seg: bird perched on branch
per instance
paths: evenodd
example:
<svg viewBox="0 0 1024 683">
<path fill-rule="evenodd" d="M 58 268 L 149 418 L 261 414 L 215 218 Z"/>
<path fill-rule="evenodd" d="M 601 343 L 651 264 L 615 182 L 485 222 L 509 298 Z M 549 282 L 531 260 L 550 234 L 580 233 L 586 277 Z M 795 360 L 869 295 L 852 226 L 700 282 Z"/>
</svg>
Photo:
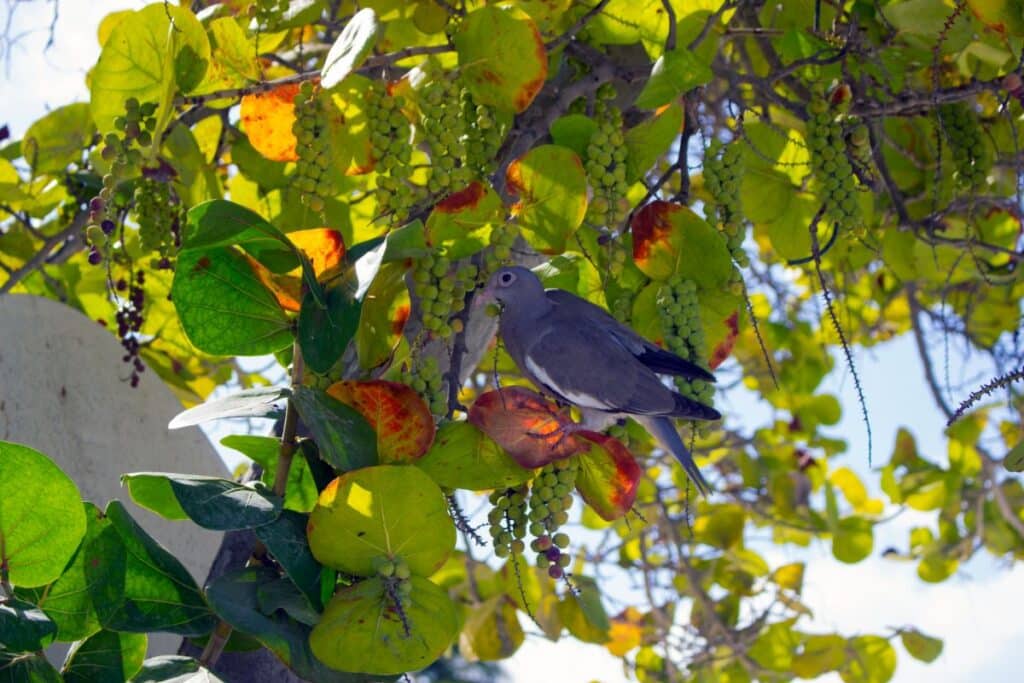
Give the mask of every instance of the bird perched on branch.
<svg viewBox="0 0 1024 683">
<path fill-rule="evenodd" d="M 657 375 L 664 374 L 714 382 L 716 378 L 710 372 L 657 346 L 622 324 L 601 308 L 564 290 L 545 290 L 537 276 L 525 267 L 511 266 L 496 271 L 478 297 L 480 303 L 497 302 L 502 308 L 499 331 L 506 349 L 523 376 L 532 381 L 537 388 L 561 402 L 576 406 L 583 416 L 585 428 L 601 429 L 622 416 L 632 417 L 642 424 L 664 449 L 677 459 L 700 492 L 706 496 L 710 489 L 672 423 L 672 418 L 716 420 L 722 416 L 715 409 L 683 396 L 669 388 Z"/>
</svg>

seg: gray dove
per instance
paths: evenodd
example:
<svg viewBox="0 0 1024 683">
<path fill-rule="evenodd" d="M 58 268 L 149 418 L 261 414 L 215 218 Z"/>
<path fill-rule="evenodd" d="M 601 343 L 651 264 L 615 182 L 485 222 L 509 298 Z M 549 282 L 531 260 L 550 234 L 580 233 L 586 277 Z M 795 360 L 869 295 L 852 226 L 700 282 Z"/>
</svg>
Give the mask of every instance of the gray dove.
<svg viewBox="0 0 1024 683">
<path fill-rule="evenodd" d="M 657 346 L 622 324 L 601 308 L 564 290 L 545 289 L 536 275 L 526 268 L 511 265 L 496 271 L 478 297 L 480 303 L 495 301 L 502 306 L 499 328 L 506 349 L 522 374 L 539 389 L 562 403 L 575 405 L 583 415 L 585 428 L 600 430 L 619 417 L 628 416 L 640 422 L 665 450 L 676 458 L 700 492 L 706 496 L 710 489 L 675 428 L 672 418 L 716 420 L 722 416 L 715 409 L 685 397 L 669 388 L 659 377 L 658 373 L 714 382 L 716 378 L 710 372 Z"/>
</svg>

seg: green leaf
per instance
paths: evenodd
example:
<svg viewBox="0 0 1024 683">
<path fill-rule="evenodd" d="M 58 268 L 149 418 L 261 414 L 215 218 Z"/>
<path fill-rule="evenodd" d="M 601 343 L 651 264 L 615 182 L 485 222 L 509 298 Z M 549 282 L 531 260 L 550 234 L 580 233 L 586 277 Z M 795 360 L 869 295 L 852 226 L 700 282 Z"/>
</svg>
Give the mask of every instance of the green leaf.
<svg viewBox="0 0 1024 683">
<path fill-rule="evenodd" d="M 1011 472 L 1020 472 L 1024 471 L 1024 440 L 1017 444 L 1008 452 L 1003 461 L 1004 468 Z"/>
<path fill-rule="evenodd" d="M 943 650 L 943 640 L 926 635 L 915 629 L 912 628 L 901 631 L 900 636 L 904 647 L 911 656 L 920 661 L 927 663 L 931 663 L 940 656 Z"/>
<path fill-rule="evenodd" d="M 579 157 L 570 149 L 556 145 L 542 145 L 532 149 L 525 155 L 513 161 L 507 169 L 507 184 L 510 192 L 520 195 L 520 200 L 513 208 L 524 237 L 531 246 L 543 253 L 560 253 L 564 251 L 568 240 L 582 223 L 587 208 L 587 186 L 586 175 Z"/>
<path fill-rule="evenodd" d="M 693 525 L 694 536 L 699 541 L 718 548 L 727 549 L 736 547 L 742 542 L 746 517 L 746 513 L 741 506 L 730 504 L 721 504 L 710 507 L 707 514 L 698 518 Z"/>
<path fill-rule="evenodd" d="M 309 597 L 299 590 L 292 581 L 285 577 L 260 586 L 257 591 L 258 608 L 263 614 L 271 615 L 279 609 L 291 618 L 301 623 L 312 626 L 320 620 L 321 614 L 312 604 Z"/>
<path fill-rule="evenodd" d="M 37 605 L 57 624 L 56 641 L 69 642 L 86 638 L 101 628 L 90 594 L 85 565 L 88 544 L 111 524 L 93 503 L 83 503 L 87 524 L 86 533 L 71 560 L 58 579 L 47 586 L 33 589 L 17 588 L 15 594 Z"/>
<path fill-rule="evenodd" d="M 405 561 L 414 575 L 428 576 L 441 566 L 455 545 L 455 528 L 449 516 L 445 499 L 440 489 L 424 472 L 413 466 L 382 465 L 346 472 L 325 488 L 309 519 L 307 530 L 311 551 L 321 564 L 358 576 L 373 576 L 376 572 L 375 561 L 383 557 Z"/>
<path fill-rule="evenodd" d="M 257 537 L 266 547 L 271 556 L 279 563 L 296 587 L 307 596 L 312 606 L 316 609 L 321 608 L 320 584 L 321 568 L 314 557 L 309 547 L 306 532 L 309 516 L 286 510 L 275 521 L 254 530 Z"/>
<path fill-rule="evenodd" d="M 892 678 L 896 665 L 896 654 L 894 649 L 887 639 L 878 636 L 869 635 L 850 638 L 846 663 L 840 671 L 840 676 L 845 683 L 885 683 Z"/>
<path fill-rule="evenodd" d="M 257 527 L 271 522 L 278 517 L 281 511 L 281 499 L 269 491 L 262 482 L 254 482 L 250 485 L 215 477 L 173 474 L 165 475 L 175 496 L 188 517 L 203 528 L 222 531 Z"/>
<path fill-rule="evenodd" d="M 548 59 L 542 38 L 533 21 L 523 11 L 508 5 L 501 6 L 489 5 L 478 8 L 467 14 L 454 38 L 462 77 L 477 103 L 520 113 L 529 106 L 545 82 L 548 70 Z"/>
<path fill-rule="evenodd" d="M 402 332 L 411 310 L 411 299 L 405 281 L 407 267 L 404 263 L 384 263 L 370 287 L 360 309 L 358 326 L 356 334 L 356 347 L 360 365 L 363 369 L 371 369 L 386 363 L 403 337 Z M 389 239 L 389 250 L 391 245 L 390 234 Z"/>
<path fill-rule="evenodd" d="M 616 438 L 595 432 L 583 431 L 576 434 L 577 438 L 587 443 L 588 449 L 575 456 L 579 464 L 576 486 L 584 500 L 603 520 L 612 521 L 626 514 L 632 506 L 636 496 L 643 469 L 624 445 Z"/>
<path fill-rule="evenodd" d="M 290 620 L 282 614 L 264 615 L 259 609 L 258 593 L 260 588 L 279 580 L 279 575 L 268 567 L 250 567 L 224 574 L 213 581 L 207 588 L 207 597 L 216 613 L 235 629 L 258 639 L 301 678 L 326 683 L 369 683 L 374 680 L 354 674 L 329 669 L 314 657 L 310 647 L 310 629 L 306 625 Z M 361 627 L 366 633 L 373 633 L 372 629 Z"/>
<path fill-rule="evenodd" d="M 303 295 L 298 321 L 298 338 L 304 360 L 310 369 L 318 373 L 327 373 L 339 359 L 354 336 L 358 327 L 361 306 L 359 302 L 352 299 L 348 290 L 343 282 L 338 281 L 325 290 L 325 305 L 321 305 L 313 291 L 308 291 Z"/>
<path fill-rule="evenodd" d="M 635 214 L 631 223 L 633 238 L 633 257 L 638 268 L 652 279 L 662 281 L 675 275 L 694 280 L 700 288 L 712 291 L 725 289 L 733 270 L 732 261 L 725 243 L 717 231 L 687 207 L 658 200 L 648 204 Z"/>
<path fill-rule="evenodd" d="M 873 547 L 873 527 L 870 521 L 862 517 L 850 516 L 839 520 L 838 525 L 833 534 L 832 550 L 835 558 L 843 562 L 853 564 L 861 561 L 870 555 Z"/>
<path fill-rule="evenodd" d="M 16 585 L 29 588 L 50 583 L 60 576 L 78 547 L 86 531 L 86 518 L 78 489 L 72 480 L 44 454 L 22 445 L 0 441 L 0 565 L 6 569 L 9 581 Z"/>
<path fill-rule="evenodd" d="M 684 120 L 684 113 L 681 105 L 673 104 L 664 110 L 627 131 L 624 137 L 628 155 L 626 160 L 627 170 L 626 181 L 633 183 L 641 180 L 644 176 L 670 148 L 681 132 Z"/>
<path fill-rule="evenodd" d="M 95 129 L 87 103 L 75 103 L 53 110 L 33 123 L 25 133 L 22 143 L 22 154 L 32 168 L 34 174 L 57 173 L 65 170 L 70 163 L 80 161 L 83 150 L 90 141 Z"/>
<path fill-rule="evenodd" d="M 322 619 L 310 634 L 310 645 L 314 654 L 328 666 L 375 674 L 396 674 L 423 668 L 438 658 L 451 645 L 459 630 L 459 621 L 455 605 L 444 591 L 428 580 L 414 575 L 411 579 L 412 589 L 408 598 L 403 598 L 402 610 L 410 630 L 407 635 L 401 618 L 385 592 L 382 580 L 378 578 L 368 579 L 338 592 L 325 609 Z M 374 628 L 367 628 L 366 624 L 373 624 Z"/>
<path fill-rule="evenodd" d="M 276 406 L 281 400 L 291 395 L 291 390 L 286 387 L 254 387 L 220 398 L 211 400 L 180 413 L 168 425 L 168 429 L 177 429 L 196 425 L 216 419 L 243 417 L 270 417 L 279 414 L 281 410 Z"/>
<path fill-rule="evenodd" d="M 205 251 L 185 251 L 179 255 L 172 286 L 171 295 L 185 333 L 196 348 L 213 355 L 262 355 L 278 351 L 290 345 L 294 338 L 289 317 L 280 306 L 275 296 L 261 280 L 250 262 L 239 252 L 230 248 L 216 248 Z"/>
<path fill-rule="evenodd" d="M 711 81 L 713 75 L 709 65 L 700 60 L 693 52 L 685 49 L 678 49 L 664 53 L 654 64 L 649 78 L 634 103 L 636 107 L 643 109 L 653 109 L 668 104 L 687 91 Z"/>
<path fill-rule="evenodd" d="M 496 595 L 474 608 L 467 618 L 460 635 L 459 646 L 460 653 L 467 657 L 470 661 L 493 661 L 511 657 L 519 648 L 526 638 L 517 616 L 515 603 L 505 595 Z"/>
<path fill-rule="evenodd" d="M 28 656 L 0 651 L 0 683 L 63 683 L 63 679 L 55 668 L 41 655 L 34 655 Z"/>
<path fill-rule="evenodd" d="M 183 238 L 182 251 L 211 250 L 217 247 L 241 246 L 259 262 L 275 273 L 286 273 L 300 265 L 299 252 L 284 234 L 258 214 L 244 206 L 222 199 L 215 199 L 198 205 L 189 210 L 187 226 Z"/>
<path fill-rule="evenodd" d="M 13 598 L 0 601 L 0 645 L 6 650 L 14 652 L 27 652 L 41 650 L 52 642 L 57 632 L 57 626 L 37 605 Z"/>
<path fill-rule="evenodd" d="M 121 483 L 126 486 L 133 501 L 138 505 L 166 519 L 176 521 L 188 520 L 189 516 L 181 506 L 171 486 L 168 476 L 161 473 L 150 473 L 141 472 L 122 474 Z"/>
<path fill-rule="evenodd" d="M 573 636 L 584 642 L 603 644 L 608 642 L 611 625 L 600 599 L 600 593 L 593 579 L 577 576 L 572 580 L 579 590 L 575 593 L 568 594 L 558 605 L 558 611 L 561 621 Z"/>
<path fill-rule="evenodd" d="M 211 45 L 211 62 L 202 81 L 195 89 L 195 94 L 203 94 L 217 90 L 238 87 L 260 79 L 260 66 L 256 41 L 250 41 L 234 16 L 224 16 L 209 21 L 208 28 Z M 261 47 L 263 51 L 267 51 L 264 43 Z"/>
<path fill-rule="evenodd" d="M 846 640 L 838 635 L 828 634 L 826 635 L 811 635 L 804 640 L 801 651 L 793 656 L 791 664 L 792 671 L 801 678 L 812 679 L 842 667 L 846 660 Z"/>
<path fill-rule="evenodd" d="M 277 438 L 245 435 L 231 435 L 222 439 L 221 444 L 242 453 L 260 465 L 263 471 L 261 481 L 271 487 L 275 479 L 281 441 Z M 305 457 L 294 457 L 288 472 L 283 509 L 301 512 L 309 512 L 315 504 L 319 493 L 313 474 Z"/>
<path fill-rule="evenodd" d="M 221 679 L 205 668 L 200 665 L 198 661 L 192 658 L 178 655 L 162 655 L 145 660 L 141 668 L 131 680 L 131 683 L 222 683 Z"/>
<path fill-rule="evenodd" d="M 140 633 L 152 631 L 165 631 L 190 636 L 204 635 L 214 628 L 215 619 L 207 607 L 196 583 L 181 563 L 143 530 L 128 514 L 120 502 L 111 500 L 106 509 L 106 516 L 112 524 L 100 532 L 86 548 L 86 574 L 89 592 L 101 624 L 111 630 Z"/>
<path fill-rule="evenodd" d="M 748 651 L 751 658 L 758 664 L 767 669 L 775 671 L 785 671 L 791 668 L 793 655 L 798 641 L 792 630 L 792 621 L 784 621 L 770 625 L 761 632 Z"/>
<path fill-rule="evenodd" d="M 326 89 L 330 89 L 342 81 L 354 70 L 359 67 L 370 53 L 383 30 L 375 12 L 369 8 L 365 8 L 353 15 L 327 54 L 321 73 L 321 86 Z"/>
<path fill-rule="evenodd" d="M 489 245 L 489 237 L 494 226 L 503 223 L 505 219 L 505 208 L 501 200 L 491 187 L 475 180 L 462 190 L 451 194 L 435 205 L 425 224 L 426 243 L 435 248 L 441 248 L 449 259 L 455 260 L 471 256 Z"/>
<path fill-rule="evenodd" d="M 591 138 L 598 129 L 598 124 L 594 119 L 582 114 L 570 114 L 558 118 L 550 125 L 550 134 L 555 144 L 571 149 L 582 159 L 587 157 L 587 149 Z"/>
<path fill-rule="evenodd" d="M 356 411 L 322 391 L 298 386 L 292 398 L 302 420 L 311 433 L 319 448 L 321 457 L 337 470 L 346 471 L 367 467 L 377 463 L 376 434 L 367 421 Z"/>
<path fill-rule="evenodd" d="M 449 422 L 440 427 L 435 436 L 432 448 L 415 464 L 442 487 L 471 490 L 500 489 L 516 486 L 530 479 L 534 471 L 521 466 L 493 441 L 475 426 L 467 422 Z"/>
<path fill-rule="evenodd" d="M 126 101 L 133 96 L 141 103 L 154 102 L 159 105 L 156 115 L 160 132 L 170 115 L 171 100 L 179 85 L 186 92 L 200 82 L 210 57 L 210 46 L 205 30 L 189 10 L 171 4 L 155 3 L 125 17 L 117 25 L 104 45 L 97 64 L 91 71 L 90 82 L 92 117 L 101 133 L 114 132 L 114 119 L 124 114 Z"/>
<path fill-rule="evenodd" d="M 136 674 L 142 666 L 147 646 L 147 635 L 139 633 L 121 633 L 103 630 L 73 645 L 66 658 L 62 672 L 65 683 L 123 683 Z"/>
</svg>

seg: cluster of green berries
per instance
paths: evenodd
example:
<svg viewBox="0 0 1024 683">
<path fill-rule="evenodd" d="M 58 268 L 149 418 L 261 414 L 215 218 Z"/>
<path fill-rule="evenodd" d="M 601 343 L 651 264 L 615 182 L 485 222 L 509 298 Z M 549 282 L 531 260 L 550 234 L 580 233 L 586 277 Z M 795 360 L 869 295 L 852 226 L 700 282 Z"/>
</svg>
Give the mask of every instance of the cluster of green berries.
<svg viewBox="0 0 1024 683">
<path fill-rule="evenodd" d="M 125 113 L 115 118 L 114 127 L 118 132 L 110 132 L 103 138 L 104 145 L 100 156 L 110 164 L 109 172 L 104 175 L 99 193 L 88 202 L 89 222 L 85 229 L 85 238 L 89 245 L 88 260 L 93 266 L 103 263 L 105 250 L 120 218 L 121 211 L 127 205 L 130 198 L 119 186 L 131 169 L 141 167 L 145 157 L 143 151 L 153 145 L 153 135 L 157 122 L 155 116 L 157 105 L 151 102 L 141 103 L 134 97 L 125 101 Z"/>
<path fill-rule="evenodd" d="M 486 275 L 492 273 L 510 262 L 512 257 L 512 249 L 519 234 L 518 224 L 509 221 L 494 226 L 490 235 L 490 247 L 484 257 L 484 270 Z"/>
<path fill-rule="evenodd" d="M 499 558 L 507 558 L 510 554 L 519 555 L 525 552 L 525 543 L 522 539 L 526 536 L 528 521 L 527 498 L 530 490 L 526 484 L 520 486 L 492 492 L 489 498 L 492 508 L 488 514 L 489 530 L 495 555 Z"/>
<path fill-rule="evenodd" d="M 447 396 L 445 392 L 446 384 L 437 359 L 433 355 L 417 354 L 412 364 L 404 369 L 399 377 L 399 381 L 409 386 L 424 398 L 430 408 L 432 414 L 436 416 L 447 415 Z"/>
<path fill-rule="evenodd" d="M 742 247 L 746 232 L 740 197 L 740 187 L 744 171 L 744 160 L 740 143 L 735 141 L 724 146 L 719 140 L 713 140 L 705 152 L 703 163 L 703 177 L 705 186 L 712 199 L 704 208 L 707 220 L 717 226 L 734 260 L 742 267 L 749 265 L 749 258 Z"/>
<path fill-rule="evenodd" d="M 450 318 L 464 309 L 466 294 L 477 286 L 478 267 L 468 263 L 461 265 L 452 272 L 452 261 L 440 252 L 432 252 L 415 262 L 412 274 L 414 293 L 418 296 L 423 328 L 435 336 L 446 340 L 461 330 L 462 321 Z"/>
<path fill-rule="evenodd" d="M 332 156 L 327 126 L 327 117 L 324 103 L 321 99 L 319 89 L 312 83 L 307 81 L 302 83 L 294 101 L 296 118 L 292 129 L 297 141 L 296 147 L 298 159 L 294 183 L 301 193 L 303 203 L 312 211 L 320 214 L 324 209 L 326 200 L 334 195 L 334 185 L 329 172 L 332 160 Z"/>
<path fill-rule="evenodd" d="M 608 240 L 607 244 L 608 272 L 612 278 L 617 278 L 621 276 L 631 256 L 630 247 L 622 235 L 616 238 Z"/>
<path fill-rule="evenodd" d="M 578 471 L 578 458 L 572 457 L 552 462 L 543 468 L 533 480 L 529 502 L 529 530 L 533 539 L 529 547 L 537 554 L 536 560 L 538 568 L 547 569 L 550 578 L 561 579 L 571 562 L 571 556 L 563 551 L 568 547 L 570 540 L 567 534 L 559 531 L 568 521 L 573 498 L 572 493 Z"/>
<path fill-rule="evenodd" d="M 465 117 L 458 84 L 453 79 L 439 78 L 425 86 L 420 103 L 422 116 L 420 126 L 424 140 L 429 149 L 431 162 L 427 180 L 427 191 L 434 196 L 443 196 L 462 189 L 472 180 L 473 172 L 466 163 L 468 126 Z"/>
<path fill-rule="evenodd" d="M 413 206 L 425 198 L 425 193 L 409 182 L 412 171 L 410 164 L 412 155 L 411 126 L 402 109 L 405 105 L 405 99 L 400 96 L 391 96 L 382 82 L 373 82 L 365 95 L 366 114 L 370 132 L 370 141 L 378 175 L 376 196 L 379 214 L 387 216 L 391 224 L 400 224 L 407 218 Z"/>
<path fill-rule="evenodd" d="M 676 275 L 658 290 L 657 304 L 663 339 L 670 350 L 681 358 L 702 366 L 705 355 L 705 339 L 700 318 L 698 296 L 696 283 Z M 703 380 L 677 377 L 676 386 L 681 394 L 694 400 L 711 405 L 713 397 L 714 389 L 713 385 Z"/>
<path fill-rule="evenodd" d="M 825 99 L 818 97 L 809 103 L 808 110 L 811 116 L 807 124 L 807 141 L 810 152 L 812 172 L 824 195 L 825 216 L 836 224 L 841 229 L 855 230 L 862 222 L 860 208 L 857 202 L 855 180 L 852 167 L 847 156 L 842 124 L 838 120 Z"/>
<path fill-rule="evenodd" d="M 937 111 L 948 140 L 956 167 L 956 176 L 958 184 L 965 188 L 976 188 L 984 184 L 992 165 L 991 155 L 984 141 L 982 131 L 976 114 L 969 104 L 960 102 L 941 105 Z"/>
<path fill-rule="evenodd" d="M 610 103 L 617 96 L 614 87 L 605 83 L 598 89 L 594 110 L 594 117 L 598 126 L 588 143 L 585 166 L 588 182 L 593 192 L 593 196 L 588 206 L 585 221 L 594 228 L 616 232 L 627 217 L 629 209 L 626 194 L 628 189 L 626 160 L 627 149 L 624 143 L 622 112 Z"/>
<path fill-rule="evenodd" d="M 468 89 L 463 89 L 460 95 L 463 109 L 463 117 L 467 127 L 467 136 L 465 144 L 466 156 L 465 163 L 476 177 L 483 179 L 488 177 L 495 172 L 497 165 L 497 154 L 505 135 L 496 118 L 494 109 L 486 105 L 476 103 Z"/>
<path fill-rule="evenodd" d="M 159 253 L 159 258 L 155 265 L 159 269 L 171 268 L 171 258 L 181 246 L 181 229 L 184 219 L 184 208 L 170 182 L 143 176 L 136 185 L 133 200 L 133 214 L 139 229 L 140 245 L 144 251 Z"/>
</svg>

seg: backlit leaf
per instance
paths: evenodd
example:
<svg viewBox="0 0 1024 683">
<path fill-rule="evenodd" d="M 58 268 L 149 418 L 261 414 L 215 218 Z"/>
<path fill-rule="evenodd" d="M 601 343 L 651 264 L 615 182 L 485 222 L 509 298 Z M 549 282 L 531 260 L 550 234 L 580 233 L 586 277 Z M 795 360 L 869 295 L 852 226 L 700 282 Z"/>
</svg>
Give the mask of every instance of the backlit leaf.
<svg viewBox="0 0 1024 683">
<path fill-rule="evenodd" d="M 435 427 L 429 408 L 417 392 L 406 385 L 382 380 L 336 382 L 326 390 L 329 395 L 359 412 L 375 431 L 377 440 L 377 453 L 381 464 L 398 464 L 415 462 L 429 449 L 434 437 Z"/>
<path fill-rule="evenodd" d="M 425 224 L 425 232 L 427 244 L 444 250 L 445 255 L 452 260 L 467 257 L 488 246 L 492 228 L 505 220 L 505 210 L 500 198 L 489 186 L 479 181 L 474 181 L 464 189 L 449 195 L 435 206 Z"/>
<path fill-rule="evenodd" d="M 320 456 L 336 470 L 345 471 L 377 464 L 376 436 L 371 425 L 356 411 L 322 391 L 298 386 L 293 397 L 296 407 L 303 422 L 313 435 L 319 449 Z"/>
<path fill-rule="evenodd" d="M 628 150 L 627 163 L 627 181 L 636 182 L 666 153 L 680 133 L 684 122 L 684 113 L 681 105 L 673 104 L 649 119 L 628 130 L 625 135 L 625 143 Z"/>
<path fill-rule="evenodd" d="M 505 595 L 497 595 L 476 606 L 469 615 L 461 631 L 459 642 L 459 651 L 470 661 L 493 661 L 511 657 L 522 644 L 525 638 L 523 630 L 519 622 L 515 605 Z"/>
<path fill-rule="evenodd" d="M 658 200 L 644 206 L 632 219 L 633 255 L 636 265 L 649 277 L 656 280 L 666 280 L 675 274 L 695 281 L 700 289 L 715 290 L 724 288 L 732 272 L 731 260 L 725 244 L 716 230 L 687 207 Z"/>
<path fill-rule="evenodd" d="M 112 631 L 102 630 L 83 641 L 75 643 L 69 651 L 62 670 L 65 683 L 122 683 L 136 674 L 141 667 L 145 657 L 148 639 L 144 633 L 119 633 Z"/>
<path fill-rule="evenodd" d="M 510 191 L 521 197 L 512 210 L 528 243 L 542 253 L 560 253 L 565 250 L 567 242 L 583 221 L 587 205 L 587 190 L 586 175 L 579 157 L 569 149 L 556 145 L 544 145 L 531 149 L 527 154 L 511 163 L 507 170 L 507 183 Z"/>
<path fill-rule="evenodd" d="M 405 274 L 407 270 L 405 263 L 384 263 L 367 292 L 360 310 L 359 324 L 356 334 L 356 346 L 361 368 L 370 369 L 382 365 L 390 358 L 398 344 L 411 311 L 411 300 L 408 288 L 405 283 Z"/>
<path fill-rule="evenodd" d="M 472 490 L 501 489 L 518 485 L 528 480 L 533 474 L 533 470 L 522 467 L 489 437 L 470 422 L 449 422 L 438 429 L 431 449 L 415 464 L 443 487 Z"/>
<path fill-rule="evenodd" d="M 605 520 L 610 521 L 624 516 L 632 506 L 636 496 L 643 470 L 626 447 L 616 438 L 595 432 L 581 431 L 576 434 L 577 438 L 583 441 L 586 449 L 578 453 L 579 470 L 576 482 L 577 489 L 587 503 Z"/>
<path fill-rule="evenodd" d="M 371 52 L 376 41 L 382 30 L 376 14 L 371 8 L 365 8 L 355 13 L 346 25 L 328 52 L 321 70 L 321 84 L 323 88 L 330 89 L 343 80 L 355 69 L 359 67 L 366 57 Z"/>
<path fill-rule="evenodd" d="M 481 394 L 470 409 L 468 420 L 491 438 L 524 468 L 540 467 L 552 461 L 570 456 L 582 449 L 582 445 L 565 428 L 571 424 L 571 420 L 555 406 L 538 394 L 525 388 L 513 386 Z"/>
<path fill-rule="evenodd" d="M 299 83 L 280 85 L 269 91 L 246 95 L 241 99 L 241 124 L 252 146 L 266 158 L 275 161 L 298 161 L 296 149 L 297 141 L 292 129 L 296 120 L 294 100 L 299 91 Z"/>
</svg>

